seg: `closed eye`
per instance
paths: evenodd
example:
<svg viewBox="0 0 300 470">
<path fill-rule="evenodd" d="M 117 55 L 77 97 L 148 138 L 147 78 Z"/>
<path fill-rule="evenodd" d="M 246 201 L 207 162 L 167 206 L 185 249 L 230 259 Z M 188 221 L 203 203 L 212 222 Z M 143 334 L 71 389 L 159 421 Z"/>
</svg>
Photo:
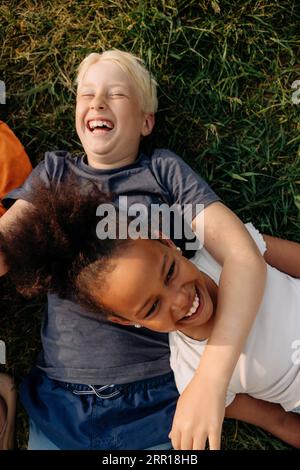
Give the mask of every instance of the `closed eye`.
<svg viewBox="0 0 300 470">
<path fill-rule="evenodd" d="M 169 269 L 165 280 L 166 284 L 171 280 L 174 274 L 175 268 L 175 261 L 173 261 Z M 145 317 L 144 317 L 145 319 L 151 316 L 156 310 L 159 304 L 159 300 L 157 300 L 157 301 L 153 303 L 150 309 L 147 313 Z"/>
<path fill-rule="evenodd" d="M 157 308 L 157 307 L 159 304 L 159 300 L 158 300 L 154 303 L 153 304 L 150 309 L 147 313 L 145 317 L 144 317 L 145 319 L 152 315 L 152 313 L 154 313 Z"/>
<path fill-rule="evenodd" d="M 175 269 L 175 261 L 173 261 L 167 274 L 166 279 L 166 283 L 167 283 L 172 279 Z"/>
</svg>

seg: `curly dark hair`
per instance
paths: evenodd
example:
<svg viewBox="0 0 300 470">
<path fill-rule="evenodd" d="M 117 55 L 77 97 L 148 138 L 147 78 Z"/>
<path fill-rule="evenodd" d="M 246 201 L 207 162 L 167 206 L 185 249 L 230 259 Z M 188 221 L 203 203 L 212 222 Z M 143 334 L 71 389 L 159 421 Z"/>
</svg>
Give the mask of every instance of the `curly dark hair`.
<svg viewBox="0 0 300 470">
<path fill-rule="evenodd" d="M 99 189 L 95 183 L 89 182 L 78 190 L 78 180 L 74 177 L 68 177 L 60 187 L 56 188 L 47 187 L 39 180 L 34 180 L 30 197 L 31 204 L 4 230 L 0 231 L 0 247 L 9 270 L 9 275 L 19 292 L 28 297 L 48 293 L 55 293 L 62 298 L 73 298 L 90 311 L 107 315 L 110 311 L 99 303 L 99 291 L 105 287 L 105 274 L 113 268 L 112 258 L 131 241 L 130 240 L 112 239 L 99 240 L 95 230 L 99 220 L 95 212 L 100 204 L 112 202 L 112 194 L 106 194 Z M 97 301 L 95 296 L 97 291 Z"/>
</svg>

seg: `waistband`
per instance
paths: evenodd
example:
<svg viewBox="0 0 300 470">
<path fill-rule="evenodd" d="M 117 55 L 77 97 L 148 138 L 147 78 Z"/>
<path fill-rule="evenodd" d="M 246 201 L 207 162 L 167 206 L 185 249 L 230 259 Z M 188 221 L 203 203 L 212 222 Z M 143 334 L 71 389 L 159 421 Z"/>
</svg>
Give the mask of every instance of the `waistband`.
<svg viewBox="0 0 300 470">
<path fill-rule="evenodd" d="M 155 387 L 159 387 L 170 381 L 174 381 L 174 377 L 173 372 L 169 372 L 169 373 L 151 378 L 133 382 L 126 384 L 106 384 L 102 385 L 96 384 L 91 384 L 87 385 L 83 384 L 77 384 L 53 380 L 58 386 L 72 392 L 73 394 L 78 395 L 92 395 L 94 394 L 100 398 L 111 398 L 118 395 L 122 393 L 136 392 L 138 390 L 144 390 Z"/>
</svg>

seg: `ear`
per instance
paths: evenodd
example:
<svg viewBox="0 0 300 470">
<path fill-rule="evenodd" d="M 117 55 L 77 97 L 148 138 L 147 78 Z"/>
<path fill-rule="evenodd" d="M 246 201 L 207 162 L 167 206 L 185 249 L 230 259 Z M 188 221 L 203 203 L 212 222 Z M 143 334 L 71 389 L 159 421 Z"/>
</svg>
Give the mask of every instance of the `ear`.
<svg viewBox="0 0 300 470">
<path fill-rule="evenodd" d="M 134 324 L 130 321 L 119 317 L 114 315 L 108 315 L 107 319 L 111 322 L 123 325 L 124 326 L 130 326 Z"/>
<path fill-rule="evenodd" d="M 154 113 L 144 113 L 144 117 L 141 131 L 141 135 L 145 137 L 146 136 L 150 134 L 151 134 L 152 131 L 155 123 L 155 118 Z"/>
</svg>

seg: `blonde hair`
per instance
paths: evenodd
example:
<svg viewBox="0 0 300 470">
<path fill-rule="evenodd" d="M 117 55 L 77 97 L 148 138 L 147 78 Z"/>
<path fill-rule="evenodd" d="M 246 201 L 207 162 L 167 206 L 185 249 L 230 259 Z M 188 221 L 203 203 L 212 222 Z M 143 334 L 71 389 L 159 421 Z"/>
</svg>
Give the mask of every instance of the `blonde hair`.
<svg viewBox="0 0 300 470">
<path fill-rule="evenodd" d="M 157 83 L 150 73 L 145 67 L 144 62 L 138 57 L 130 53 L 116 49 L 112 49 L 101 53 L 91 53 L 81 62 L 78 68 L 78 72 L 76 82 L 79 88 L 84 76 L 90 66 L 102 60 L 110 61 L 116 63 L 133 81 L 136 85 L 140 103 L 143 111 L 147 113 L 155 113 L 158 107 L 157 92 Z"/>
</svg>

